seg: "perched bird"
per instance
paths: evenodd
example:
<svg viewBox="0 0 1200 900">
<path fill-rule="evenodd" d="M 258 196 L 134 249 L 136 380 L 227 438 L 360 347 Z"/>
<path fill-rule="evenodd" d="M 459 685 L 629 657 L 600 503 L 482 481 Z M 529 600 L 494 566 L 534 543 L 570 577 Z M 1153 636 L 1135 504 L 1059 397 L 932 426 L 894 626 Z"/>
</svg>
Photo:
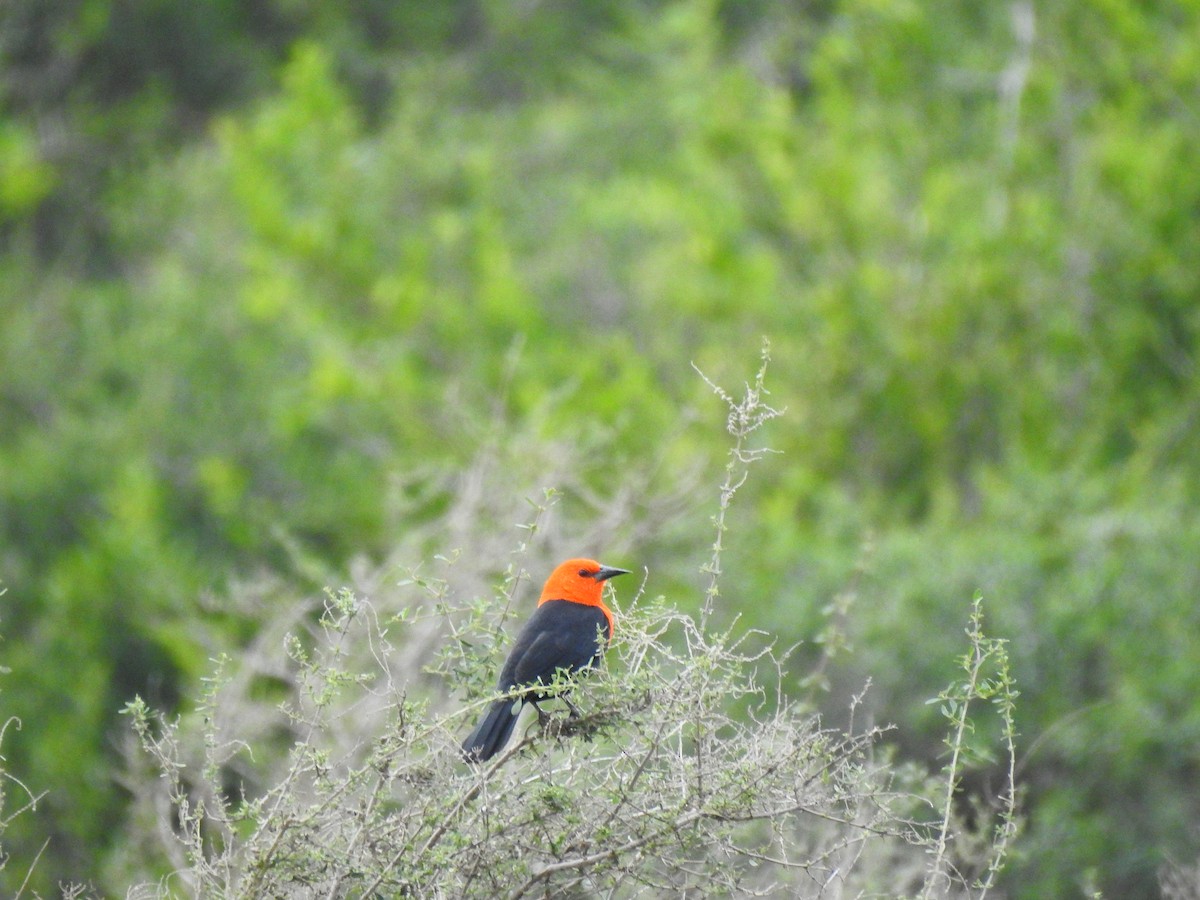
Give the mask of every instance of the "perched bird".
<svg viewBox="0 0 1200 900">
<path fill-rule="evenodd" d="M 520 632 L 500 674 L 497 688 L 504 693 L 520 687 L 529 688 L 520 694 L 495 701 L 462 745 L 463 757 L 469 761 L 484 761 L 494 756 L 507 742 L 525 702 L 538 703 L 548 695 L 537 687 L 551 684 L 556 671 L 574 672 L 589 668 L 601 658 L 613 634 L 614 618 L 602 598 L 605 580 L 629 571 L 602 565 L 592 559 L 579 558 L 567 560 L 557 567 L 546 581 L 535 612 Z"/>
</svg>

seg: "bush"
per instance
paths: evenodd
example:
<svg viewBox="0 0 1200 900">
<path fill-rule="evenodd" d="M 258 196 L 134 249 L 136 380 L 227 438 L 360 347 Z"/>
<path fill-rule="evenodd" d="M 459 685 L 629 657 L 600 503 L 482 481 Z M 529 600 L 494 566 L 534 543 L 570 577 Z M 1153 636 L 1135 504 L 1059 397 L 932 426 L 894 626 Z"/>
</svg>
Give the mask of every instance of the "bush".
<svg viewBox="0 0 1200 900">
<path fill-rule="evenodd" d="M 773 691 L 783 658 L 761 632 L 711 626 L 712 601 L 719 595 L 725 512 L 761 449 L 751 449 L 748 437 L 776 412 L 764 404 L 763 371 L 739 402 L 724 393 L 735 443 L 715 520 L 717 532 L 698 618 L 640 591 L 618 611 L 619 623 L 609 667 L 580 681 L 565 680 L 556 687 L 576 690 L 586 711 L 579 719 L 552 715 L 528 723 L 497 758 L 476 768 L 461 761 L 457 741 L 493 696 L 488 685 L 506 650 L 503 626 L 525 571 L 511 567 L 495 597 L 471 596 L 474 557 L 442 556 L 435 575 L 411 571 L 390 587 L 376 571 L 371 599 L 348 587 L 317 600 L 276 606 L 286 611 L 237 660 L 223 656 L 195 713 L 171 723 L 138 700 L 126 707 L 144 755 L 132 751 L 130 777 L 141 833 L 125 843 L 134 849 L 156 834 L 157 855 L 131 861 L 130 870 L 159 867 L 158 895 L 225 896 L 529 896 L 595 890 L 631 895 L 689 891 L 816 896 L 833 889 L 889 895 L 984 896 L 1003 861 L 1015 824 L 1011 779 L 993 833 L 990 813 L 965 826 L 957 792 L 972 746 L 968 710 L 976 699 L 999 704 L 1012 776 L 1012 687 L 1003 644 L 983 636 L 978 602 L 962 682 L 939 697 L 950 723 L 948 767 L 939 779 L 898 764 L 881 740 L 886 730 L 855 721 L 856 697 L 845 727 L 829 727 L 810 703 Z M 537 536 L 552 493 L 527 529 Z"/>
</svg>

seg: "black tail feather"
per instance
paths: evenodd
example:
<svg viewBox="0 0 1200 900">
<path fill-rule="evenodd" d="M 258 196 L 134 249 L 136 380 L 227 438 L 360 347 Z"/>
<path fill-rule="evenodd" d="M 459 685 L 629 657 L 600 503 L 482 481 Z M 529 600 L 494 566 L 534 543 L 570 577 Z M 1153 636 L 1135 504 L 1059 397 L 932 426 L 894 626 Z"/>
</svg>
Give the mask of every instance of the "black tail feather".
<svg viewBox="0 0 1200 900">
<path fill-rule="evenodd" d="M 499 752 L 507 742 L 517 721 L 521 704 L 513 699 L 502 699 L 494 702 L 475 728 L 462 744 L 463 758 L 471 762 L 482 762 L 491 758 Z"/>
</svg>

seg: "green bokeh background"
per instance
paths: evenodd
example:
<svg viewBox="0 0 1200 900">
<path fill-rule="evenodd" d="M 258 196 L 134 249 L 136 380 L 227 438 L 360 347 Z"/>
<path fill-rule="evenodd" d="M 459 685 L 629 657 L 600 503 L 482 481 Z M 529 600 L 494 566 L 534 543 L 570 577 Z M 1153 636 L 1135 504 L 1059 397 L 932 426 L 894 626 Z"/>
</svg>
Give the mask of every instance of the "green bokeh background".
<svg viewBox="0 0 1200 900">
<path fill-rule="evenodd" d="M 129 0 L 10 0 L 0 13 L 0 582 L 0 717 L 21 717 L 4 741 L 5 769 L 48 797 L 4 832 L 3 893 L 15 891 L 45 838 L 51 839 L 30 883 L 45 891 L 67 878 L 120 894 L 103 876 L 123 834 L 124 794 L 116 784 L 118 708 L 136 692 L 169 709 L 190 703 L 214 646 L 238 647 L 256 622 L 221 610 L 233 579 L 264 572 L 315 591 L 357 556 L 382 559 L 408 522 L 436 520 L 447 480 L 489 440 L 569 441 L 584 449 L 575 478 L 599 491 L 706 466 L 715 486 L 726 442 L 692 364 L 733 385 L 755 369 L 761 337 L 772 341 L 772 455 L 735 501 L 724 610 L 791 643 L 819 633 L 824 609 L 864 565 L 846 627 L 855 652 L 836 659 L 833 691 L 873 678 L 872 704 L 908 757 L 938 766 L 942 723 L 926 702 L 952 674 L 972 593 L 984 592 L 991 633 L 1012 639 L 1027 828 L 1003 881 L 1010 897 L 1152 896 L 1164 861 L 1194 862 L 1200 849 L 1200 375 L 1200 6 L 1191 2 L 722 2 L 446 3 Z M 662 585 L 686 584 L 712 535 L 703 501 L 636 551 Z"/>
</svg>

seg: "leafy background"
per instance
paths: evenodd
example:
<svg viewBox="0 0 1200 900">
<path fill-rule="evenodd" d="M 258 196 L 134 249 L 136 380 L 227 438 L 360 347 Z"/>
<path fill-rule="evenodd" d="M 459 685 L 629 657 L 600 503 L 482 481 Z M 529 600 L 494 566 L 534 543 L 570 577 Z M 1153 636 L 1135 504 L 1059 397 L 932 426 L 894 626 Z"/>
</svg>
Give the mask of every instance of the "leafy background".
<svg viewBox="0 0 1200 900">
<path fill-rule="evenodd" d="M 5 768 L 48 797 L 5 832 L 5 892 L 15 890 L 48 835 L 31 883 L 42 891 L 71 878 L 117 893 L 105 861 L 119 855 L 126 794 L 118 780 L 118 708 L 136 692 L 165 707 L 187 708 L 213 653 L 245 644 L 257 620 L 230 600 L 238 583 L 270 576 L 319 592 L 357 559 L 383 560 L 405 530 L 443 515 L 458 472 L 490 446 L 505 456 L 561 442 L 575 447 L 571 472 L 551 472 L 586 509 L 588 492 L 676 497 L 664 528 L 628 527 L 624 546 L 580 549 L 649 571 L 658 591 L 695 583 L 711 532 L 705 509 L 725 446 L 706 387 L 689 365 L 728 382 L 753 369 L 762 335 L 772 342 L 773 456 L 735 501 L 722 612 L 802 645 L 794 676 L 836 606 L 851 647 L 826 673 L 835 698 L 872 679 L 870 703 L 907 755 L 937 766 L 942 724 L 926 702 L 950 676 L 973 592 L 984 592 L 994 633 L 1012 639 L 1027 827 L 1003 883 L 1013 897 L 1149 896 L 1165 861 L 1195 862 L 1200 842 L 1200 554 L 1197 341 L 1200 318 L 1200 10 L 1190 3 L 751 2 L 612 0 L 567 4 L 122 0 L 9 0 L 0 14 L 0 571 L 3 587 L 0 711 L 22 722 L 4 735 Z"/>
</svg>

